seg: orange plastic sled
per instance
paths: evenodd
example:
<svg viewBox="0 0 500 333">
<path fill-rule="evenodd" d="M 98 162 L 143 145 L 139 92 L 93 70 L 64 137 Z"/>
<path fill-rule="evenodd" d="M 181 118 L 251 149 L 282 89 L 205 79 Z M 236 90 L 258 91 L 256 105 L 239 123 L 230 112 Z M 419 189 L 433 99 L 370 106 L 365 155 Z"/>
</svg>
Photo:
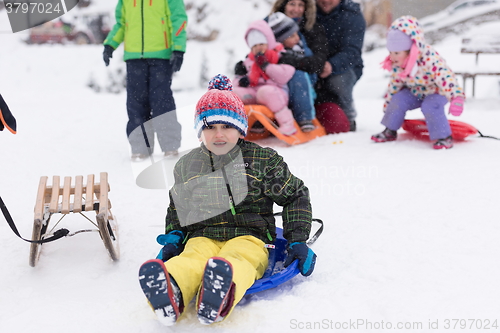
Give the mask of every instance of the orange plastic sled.
<svg viewBox="0 0 500 333">
<path fill-rule="evenodd" d="M 405 119 L 402 128 L 420 138 L 429 139 L 429 134 L 427 126 L 425 119 Z M 466 123 L 452 120 L 448 120 L 450 124 L 453 140 L 464 140 L 467 136 L 472 135 L 478 133 L 478 130 L 474 127 Z"/>
<path fill-rule="evenodd" d="M 271 135 L 271 134 L 290 145 L 294 145 L 304 143 L 319 137 L 326 135 L 326 131 L 317 119 L 313 119 L 313 124 L 317 127 L 312 131 L 305 133 L 301 131 L 297 123 L 294 124 L 298 132 L 290 136 L 287 136 L 279 132 L 278 127 L 274 120 L 274 116 L 273 112 L 263 105 L 244 105 L 248 116 L 248 126 L 249 130 L 245 139 L 249 141 L 253 141 L 263 139 Z M 264 127 L 264 133 L 252 133 L 250 130 L 256 121 L 259 121 Z"/>
</svg>

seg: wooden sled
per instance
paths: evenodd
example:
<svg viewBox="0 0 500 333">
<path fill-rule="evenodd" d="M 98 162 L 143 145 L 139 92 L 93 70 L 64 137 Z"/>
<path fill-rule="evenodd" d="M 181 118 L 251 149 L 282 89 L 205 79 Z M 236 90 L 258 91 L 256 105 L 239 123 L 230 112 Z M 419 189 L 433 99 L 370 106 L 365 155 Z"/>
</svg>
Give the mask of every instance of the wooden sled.
<svg viewBox="0 0 500 333">
<path fill-rule="evenodd" d="M 278 127 L 275 121 L 273 112 L 263 105 L 244 105 L 248 116 L 248 126 L 249 130 L 245 139 L 251 141 L 263 139 L 271 135 L 271 134 L 290 145 L 294 145 L 304 143 L 327 134 L 325 130 L 318 120 L 314 118 L 313 123 L 316 127 L 313 131 L 305 133 L 300 130 L 300 128 L 295 121 L 294 125 L 298 131 L 291 136 L 287 136 L 278 131 Z M 252 133 L 250 130 L 256 121 L 259 121 L 264 127 L 264 133 Z"/>
<path fill-rule="evenodd" d="M 117 224 L 115 219 L 110 210 L 111 204 L 108 198 L 108 193 L 110 189 L 108 182 L 108 176 L 105 171 L 100 174 L 100 183 L 95 183 L 93 174 L 88 175 L 84 186 L 83 176 L 75 176 L 75 185 L 71 185 L 72 181 L 71 177 L 64 177 L 64 183 L 62 188 L 60 188 L 60 176 L 53 176 L 52 185 L 47 185 L 48 176 L 42 176 L 40 179 L 34 214 L 34 223 L 33 227 L 32 240 L 41 240 L 49 236 L 52 230 L 48 230 L 49 223 L 53 215 L 57 213 L 62 214 L 61 218 L 55 225 L 66 215 L 70 213 L 79 213 L 99 229 L 83 230 L 78 232 L 91 231 L 98 231 L 112 260 L 119 260 L 119 253 L 117 233 Z M 37 264 L 41 250 L 41 244 L 32 242 L 30 250 L 29 263 L 33 268 Z M 81 212 L 95 211 L 97 224 L 92 221 Z"/>
</svg>

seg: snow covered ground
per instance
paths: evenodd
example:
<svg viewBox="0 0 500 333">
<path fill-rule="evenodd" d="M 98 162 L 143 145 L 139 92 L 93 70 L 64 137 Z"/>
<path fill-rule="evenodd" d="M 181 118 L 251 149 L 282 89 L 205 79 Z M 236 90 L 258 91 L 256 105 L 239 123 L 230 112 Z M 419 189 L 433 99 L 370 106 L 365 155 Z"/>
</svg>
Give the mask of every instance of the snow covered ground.
<svg viewBox="0 0 500 333">
<path fill-rule="evenodd" d="M 480 332 L 479 327 L 497 329 L 500 325 L 500 267 L 497 262 L 500 255 L 499 191 L 500 141 L 472 136 L 449 151 L 434 151 L 429 142 L 415 140 L 401 129 L 399 141 L 375 145 L 369 137 L 382 129 L 382 96 L 388 80 L 378 63 L 387 55 L 384 49 L 364 54 L 366 71 L 354 90 L 358 114 L 358 132 L 325 136 L 303 145 L 288 147 L 271 139 L 262 143 L 274 147 L 311 189 L 314 216 L 325 220 L 325 231 L 313 247 L 318 256 L 316 270 L 310 278 L 299 276 L 278 288 L 255 295 L 250 301 L 238 306 L 227 321 L 208 327 L 198 324 L 192 302 L 175 328 L 165 328 L 159 324 L 141 292 L 137 277 L 139 264 L 157 254 L 156 236 L 162 232 L 168 191 L 143 189 L 135 185 L 136 166 L 129 161 L 129 149 L 125 134 L 125 94 L 96 94 L 86 86 L 90 73 L 108 70 L 102 64 L 102 46 L 46 45 L 28 46 L 21 42 L 22 34 L 12 35 L 3 10 L 0 14 L 0 91 L 18 120 L 18 135 L 0 132 L 0 193 L 24 237 L 30 238 L 36 192 L 40 176 L 72 176 L 109 172 L 111 209 L 118 219 L 121 261 L 111 262 L 98 235 L 94 233 L 84 233 L 44 245 L 39 263 L 35 269 L 28 265 L 29 244 L 17 238 L 0 216 L 0 264 L 0 332 L 121 332 L 262 332 L 337 331 Z M 174 77 L 179 118 L 183 126 L 182 151 L 198 146 L 192 127 L 194 104 L 206 90 L 198 86 L 202 53 L 206 53 L 209 76 L 228 72 L 230 49 L 234 49 L 234 58 L 242 58 L 247 51 L 241 37 L 246 25 L 221 25 L 223 38 L 209 44 L 189 42 L 183 69 Z M 475 98 L 468 98 L 464 115 L 456 119 L 472 124 L 485 134 L 500 137 L 500 85 L 496 77 L 478 77 Z M 474 55 L 460 55 L 461 36 L 451 36 L 435 46 L 453 68 L 473 66 Z M 89 228 L 88 222 L 75 214 L 64 219 L 59 226 L 75 231 Z M 498 55 L 480 55 L 480 62 L 492 67 L 499 66 Z M 408 113 L 408 118 L 422 118 L 421 111 Z M 500 28 L 499 22 L 488 24 L 492 32 Z"/>
</svg>

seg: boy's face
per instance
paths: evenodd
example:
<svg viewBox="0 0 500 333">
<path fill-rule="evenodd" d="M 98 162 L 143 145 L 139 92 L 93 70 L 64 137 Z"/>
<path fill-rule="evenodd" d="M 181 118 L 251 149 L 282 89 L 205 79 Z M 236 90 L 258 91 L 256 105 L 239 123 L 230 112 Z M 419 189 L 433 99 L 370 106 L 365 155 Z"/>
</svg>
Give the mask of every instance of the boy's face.
<svg viewBox="0 0 500 333">
<path fill-rule="evenodd" d="M 255 55 L 259 53 L 264 53 L 266 52 L 268 48 L 268 44 L 256 44 L 251 48 L 251 52 Z"/>
<path fill-rule="evenodd" d="M 305 3 L 301 0 L 289 0 L 285 6 L 284 11 L 285 15 L 291 18 L 299 18 L 303 17 L 305 10 Z"/>
<path fill-rule="evenodd" d="M 213 124 L 203 129 L 201 134 L 200 139 L 209 150 L 216 155 L 222 155 L 226 154 L 235 146 L 239 139 L 244 137 L 237 129 L 229 125 L 225 124 Z"/>
<path fill-rule="evenodd" d="M 297 32 L 296 32 L 282 42 L 284 43 L 282 43 L 285 48 L 292 48 L 296 45 L 297 45 L 300 40 L 300 38 Z"/>
<path fill-rule="evenodd" d="M 392 63 L 393 66 L 404 67 L 404 63 L 409 54 L 409 51 L 391 51 L 390 54 L 390 59 Z"/>
</svg>

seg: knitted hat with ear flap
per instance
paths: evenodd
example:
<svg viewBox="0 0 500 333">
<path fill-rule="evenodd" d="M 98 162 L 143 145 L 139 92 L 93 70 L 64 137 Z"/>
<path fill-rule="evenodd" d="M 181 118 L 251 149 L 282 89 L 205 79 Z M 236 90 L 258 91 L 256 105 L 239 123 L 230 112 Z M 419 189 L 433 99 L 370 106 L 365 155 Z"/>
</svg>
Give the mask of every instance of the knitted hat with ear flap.
<svg viewBox="0 0 500 333">
<path fill-rule="evenodd" d="M 386 45 L 388 50 L 391 52 L 407 51 L 410 50 L 413 42 L 409 35 L 397 29 L 390 29 L 387 34 L 387 40 Z"/>
<path fill-rule="evenodd" d="M 248 125 L 248 117 L 245 111 L 243 103 L 239 97 L 232 91 L 233 89 L 231 82 L 225 75 L 218 74 L 210 80 L 208 87 L 208 91 L 201 97 L 196 106 L 195 119 L 194 118 L 195 129 L 199 138 L 203 129 L 214 124 L 226 124 L 231 126 L 238 130 L 244 136 L 246 136 Z"/>
</svg>

